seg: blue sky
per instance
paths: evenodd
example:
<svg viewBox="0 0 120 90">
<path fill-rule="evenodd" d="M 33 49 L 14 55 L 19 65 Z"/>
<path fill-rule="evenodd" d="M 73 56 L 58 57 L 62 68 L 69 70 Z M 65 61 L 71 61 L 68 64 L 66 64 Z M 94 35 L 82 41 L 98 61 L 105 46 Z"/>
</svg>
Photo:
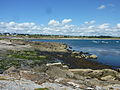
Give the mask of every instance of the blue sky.
<svg viewBox="0 0 120 90">
<path fill-rule="evenodd" d="M 109 35 L 116 36 L 120 35 L 120 0 L 0 0 L 0 32 L 16 32 L 21 33 L 19 32 L 26 33 L 31 33 L 50 34 L 55 34 L 74 35 L 106 35 L 108 34 L 105 33 L 110 33 L 107 35 Z M 68 20 L 68 22 L 63 24 L 64 23 L 61 22 L 65 20 Z M 29 23 L 34 23 L 34 25 L 30 27 L 31 24 Z M 34 31 L 30 28 L 33 28 L 34 26 Z M 54 30 L 57 29 L 57 31 Z M 49 22 L 52 21 L 51 23 Z M 56 25 L 54 24 L 57 23 Z M 85 32 L 83 31 L 86 30 Z M 28 28 L 27 26 L 28 24 Z M 47 27 L 47 31 L 46 29 Z"/>
</svg>

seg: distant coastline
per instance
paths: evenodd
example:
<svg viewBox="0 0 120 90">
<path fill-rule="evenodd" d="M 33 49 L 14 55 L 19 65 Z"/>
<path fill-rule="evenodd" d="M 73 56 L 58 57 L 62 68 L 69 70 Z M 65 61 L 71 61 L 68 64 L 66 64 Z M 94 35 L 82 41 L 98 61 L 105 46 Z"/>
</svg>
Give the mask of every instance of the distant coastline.
<svg viewBox="0 0 120 90">
<path fill-rule="evenodd" d="M 67 39 L 72 40 L 72 39 L 75 40 L 120 40 L 120 38 L 56 38 L 44 37 L 36 38 L 32 37 L 30 38 L 26 36 L 22 37 L 16 36 L 0 36 L 0 39 L 29 39 L 27 40 L 32 39 L 43 39 L 50 40 L 48 39 L 52 40 L 50 39 L 57 40 Z"/>
<path fill-rule="evenodd" d="M 46 40 L 53 39 L 57 40 L 64 39 L 72 39 L 70 40 L 75 39 L 78 40 L 76 39 L 81 40 L 120 40 L 120 39 L 115 38 L 117 39 L 113 38 L 24 38 L 27 39 L 48 39 Z"/>
<path fill-rule="evenodd" d="M 108 36 L 75 36 L 61 35 L 48 35 L 34 34 L 21 34 L 11 33 L 13 34 L 7 33 L 2 33 L 4 34 L 0 34 L 0 36 L 1 40 L 3 37 L 3 39 L 7 38 L 12 39 L 75 39 L 88 40 L 120 40 L 120 37 Z"/>
</svg>

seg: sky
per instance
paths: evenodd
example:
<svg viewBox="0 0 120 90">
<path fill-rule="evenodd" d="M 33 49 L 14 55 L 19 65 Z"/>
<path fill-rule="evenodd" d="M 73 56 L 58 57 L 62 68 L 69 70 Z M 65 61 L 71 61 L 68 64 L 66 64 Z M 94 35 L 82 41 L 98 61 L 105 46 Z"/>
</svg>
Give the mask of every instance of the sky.
<svg viewBox="0 0 120 90">
<path fill-rule="evenodd" d="M 0 0 L 0 33 L 4 33 L 8 32 L 13 33 L 18 33 L 37 34 L 56 35 L 64 35 L 83 36 L 97 36 L 101 35 L 110 36 L 120 36 L 120 0 Z"/>
</svg>

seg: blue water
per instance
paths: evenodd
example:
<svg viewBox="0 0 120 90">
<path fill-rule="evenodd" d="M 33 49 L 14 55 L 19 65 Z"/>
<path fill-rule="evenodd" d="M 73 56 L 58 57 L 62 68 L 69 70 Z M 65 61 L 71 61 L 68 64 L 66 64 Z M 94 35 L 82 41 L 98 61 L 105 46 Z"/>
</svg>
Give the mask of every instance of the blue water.
<svg viewBox="0 0 120 90">
<path fill-rule="evenodd" d="M 79 39 L 75 40 L 71 39 L 72 40 L 65 40 L 61 39 L 63 40 L 33 40 L 35 41 L 39 41 L 52 42 L 56 42 L 65 43 L 72 47 L 73 50 L 81 51 L 86 52 L 88 52 L 92 54 L 96 54 L 98 57 L 97 61 L 102 63 L 104 64 L 116 66 L 120 66 L 120 40 L 77 40 Z"/>
</svg>

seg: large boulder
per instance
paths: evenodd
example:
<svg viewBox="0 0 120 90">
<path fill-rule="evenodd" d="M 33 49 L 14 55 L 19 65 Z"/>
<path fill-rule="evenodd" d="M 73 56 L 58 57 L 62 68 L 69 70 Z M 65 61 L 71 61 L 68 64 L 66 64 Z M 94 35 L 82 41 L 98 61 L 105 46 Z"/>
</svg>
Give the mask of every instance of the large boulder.
<svg viewBox="0 0 120 90">
<path fill-rule="evenodd" d="M 17 69 L 13 66 L 3 72 L 4 75 L 6 75 L 19 79 L 20 78 L 20 74 L 18 69 Z"/>
<path fill-rule="evenodd" d="M 97 59 L 97 56 L 93 54 L 88 57 L 91 59 Z"/>
<path fill-rule="evenodd" d="M 92 69 L 69 69 L 69 71 L 74 72 L 72 73 L 77 74 L 87 76 L 89 72 L 90 74 L 92 71 Z"/>
<path fill-rule="evenodd" d="M 115 76 L 119 73 L 118 72 L 114 70 L 110 69 L 104 69 L 102 70 L 103 74 L 102 76 L 109 76 L 107 75 Z"/>
<path fill-rule="evenodd" d="M 116 79 L 120 81 L 120 73 L 116 75 Z"/>
<path fill-rule="evenodd" d="M 28 80 L 31 80 L 39 84 L 41 84 L 50 80 L 48 79 L 50 78 L 47 74 L 42 72 L 40 73 L 31 71 L 21 70 L 20 71 L 20 77 Z"/>
<path fill-rule="evenodd" d="M 64 70 L 68 70 L 70 68 L 66 65 L 64 65 L 60 62 L 56 63 L 50 63 L 46 64 L 47 68 L 51 67 L 55 67 L 53 66 L 58 67 L 59 67 L 59 68 Z"/>
<path fill-rule="evenodd" d="M 73 51 L 72 54 L 75 55 L 79 55 L 80 53 L 81 52 Z"/>
<path fill-rule="evenodd" d="M 120 68 L 116 69 L 116 72 L 117 70 L 120 74 Z"/>
<path fill-rule="evenodd" d="M 99 79 L 102 75 L 103 74 L 102 70 L 93 70 L 92 72 L 87 75 L 90 76 L 92 78 L 98 78 Z"/>
<path fill-rule="evenodd" d="M 52 66 L 51 68 L 50 66 L 46 72 L 50 77 L 57 78 L 64 78 L 71 77 L 69 78 L 74 77 L 74 74 L 71 72 L 70 71 L 61 69 L 60 67 Z"/>
<path fill-rule="evenodd" d="M 90 69 L 69 69 L 69 71 L 73 72 L 75 74 L 81 75 L 82 76 L 94 78 L 101 79 L 102 77 L 102 80 L 106 80 L 111 77 L 109 76 L 113 77 L 110 79 L 115 79 L 120 80 L 119 76 L 120 76 L 118 72 L 114 70 L 110 69 L 94 70 Z"/>
<path fill-rule="evenodd" d="M 16 72 L 17 69 L 13 66 L 9 68 L 2 73 L 4 74 L 8 74 L 12 72 Z"/>
<path fill-rule="evenodd" d="M 63 66 L 61 62 L 57 62 L 59 63 L 49 63 L 45 65 L 48 67 L 53 67 L 51 66 L 62 67 Z"/>
<path fill-rule="evenodd" d="M 111 81 L 115 80 L 115 77 L 114 77 L 110 75 L 103 77 L 101 77 L 101 80 L 108 81 L 110 81 L 113 80 Z"/>
<path fill-rule="evenodd" d="M 46 71 L 48 67 L 44 64 L 43 64 L 40 66 L 36 65 L 38 66 L 34 66 L 33 71 L 36 72 L 46 72 Z"/>
</svg>

